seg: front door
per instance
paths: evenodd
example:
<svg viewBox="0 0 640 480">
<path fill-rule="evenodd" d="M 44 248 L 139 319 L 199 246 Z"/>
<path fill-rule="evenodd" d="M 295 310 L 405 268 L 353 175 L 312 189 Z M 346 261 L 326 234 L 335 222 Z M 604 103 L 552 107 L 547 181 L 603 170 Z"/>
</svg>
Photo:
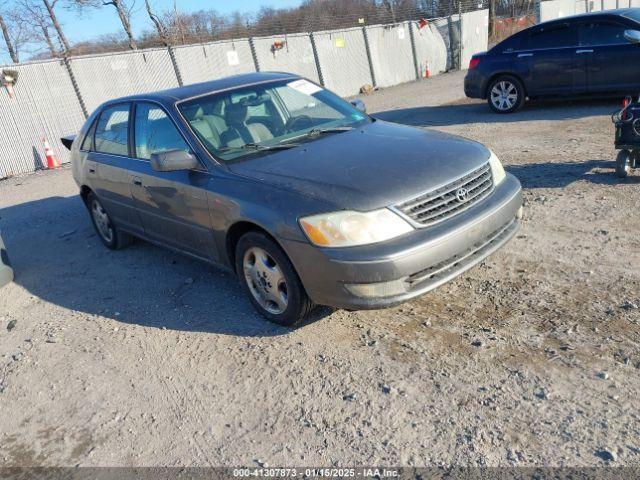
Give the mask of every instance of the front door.
<svg viewBox="0 0 640 480">
<path fill-rule="evenodd" d="M 151 167 L 150 160 L 151 154 L 172 150 L 191 150 L 173 122 L 162 107 L 154 103 L 138 102 L 135 107 L 134 140 L 134 155 L 135 159 L 130 176 L 130 184 L 146 236 L 153 240 L 208 260 L 216 260 L 217 256 L 207 203 L 206 188 L 212 177 L 205 169 L 168 172 L 158 172 Z"/>
<path fill-rule="evenodd" d="M 640 45 L 628 42 L 624 37 L 624 33 L 629 27 L 617 22 L 608 20 L 596 20 L 594 21 L 585 21 L 579 29 L 580 45 L 578 52 L 585 57 L 586 74 L 589 92 L 597 93 L 612 92 L 624 92 L 636 95 L 640 87 Z"/>
</svg>

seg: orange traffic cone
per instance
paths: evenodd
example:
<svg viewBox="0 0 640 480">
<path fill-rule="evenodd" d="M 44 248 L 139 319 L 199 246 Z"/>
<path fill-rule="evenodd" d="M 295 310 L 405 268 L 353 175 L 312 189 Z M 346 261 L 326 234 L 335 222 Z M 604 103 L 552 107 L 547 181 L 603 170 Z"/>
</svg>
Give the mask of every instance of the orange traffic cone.
<svg viewBox="0 0 640 480">
<path fill-rule="evenodd" d="M 44 146 L 46 159 L 47 161 L 47 169 L 55 169 L 60 168 L 60 164 L 56 157 L 47 140 L 44 138 L 42 139 Z"/>
<path fill-rule="evenodd" d="M 430 73 L 428 61 L 426 61 L 426 64 L 424 76 L 425 78 L 429 78 L 430 77 Z"/>
</svg>

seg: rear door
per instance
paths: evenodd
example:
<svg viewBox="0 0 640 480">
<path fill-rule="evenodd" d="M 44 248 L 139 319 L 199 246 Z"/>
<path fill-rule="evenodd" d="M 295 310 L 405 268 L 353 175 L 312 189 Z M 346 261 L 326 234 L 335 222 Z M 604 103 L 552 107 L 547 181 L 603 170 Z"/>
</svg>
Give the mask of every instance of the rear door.
<svg viewBox="0 0 640 480">
<path fill-rule="evenodd" d="M 580 45 L 578 50 L 584 59 L 588 87 L 588 91 L 593 93 L 616 92 L 624 92 L 636 94 L 640 87 L 640 45 L 628 42 L 624 37 L 625 30 L 631 28 L 620 22 L 608 19 L 600 19 L 581 23 L 579 30 L 579 37 Z"/>
<path fill-rule="evenodd" d="M 530 32 L 522 40 L 521 49 L 518 53 L 518 60 L 528 65 L 525 81 L 528 96 L 571 94 L 583 92 L 586 88 L 584 69 L 580 69 L 576 63 L 576 51 L 578 44 L 578 35 L 575 23 L 571 22 L 562 22 L 532 28 Z"/>
<path fill-rule="evenodd" d="M 189 146 L 171 118 L 160 105 L 148 102 L 136 102 L 135 108 L 134 139 L 133 153 L 135 164 L 129 180 L 141 219 L 145 234 L 148 238 L 208 260 L 217 260 L 217 255 L 211 225 L 207 201 L 206 188 L 211 180 L 211 175 L 204 169 L 167 172 L 158 172 L 151 167 L 150 158 L 152 154 L 172 150 L 192 151 Z"/>
<path fill-rule="evenodd" d="M 116 225 L 132 233 L 142 233 L 142 226 L 131 194 L 130 181 L 130 171 L 132 160 L 129 155 L 129 121 L 131 109 L 131 103 L 121 103 L 105 107 L 89 130 L 81 146 L 81 155 L 86 155 L 84 166 L 89 184 L 98 197 Z"/>
</svg>

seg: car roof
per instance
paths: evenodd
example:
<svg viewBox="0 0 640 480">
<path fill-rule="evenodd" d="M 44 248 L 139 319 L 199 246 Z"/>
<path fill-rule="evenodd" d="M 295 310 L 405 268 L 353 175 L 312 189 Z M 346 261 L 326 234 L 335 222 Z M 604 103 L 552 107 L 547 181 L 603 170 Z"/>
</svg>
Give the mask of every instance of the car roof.
<svg viewBox="0 0 640 480">
<path fill-rule="evenodd" d="M 257 72 L 253 73 L 241 74 L 199 83 L 153 92 L 137 94 L 110 100 L 103 105 L 128 101 L 143 100 L 155 100 L 164 103 L 170 103 L 219 91 L 237 88 L 272 81 L 301 78 L 297 75 L 283 72 Z"/>
</svg>

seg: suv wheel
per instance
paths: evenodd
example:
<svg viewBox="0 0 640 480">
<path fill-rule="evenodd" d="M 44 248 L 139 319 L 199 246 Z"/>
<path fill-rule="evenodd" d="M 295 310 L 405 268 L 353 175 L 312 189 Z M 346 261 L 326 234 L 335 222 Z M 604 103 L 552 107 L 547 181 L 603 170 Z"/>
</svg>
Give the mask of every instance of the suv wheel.
<svg viewBox="0 0 640 480">
<path fill-rule="evenodd" d="M 269 320 L 280 325 L 293 326 L 303 321 L 309 316 L 315 305 L 308 297 L 301 282 L 290 261 L 279 246 L 264 234 L 256 232 L 249 232 L 239 239 L 236 249 L 236 270 L 240 278 L 243 289 L 258 312 Z"/>
<path fill-rule="evenodd" d="M 615 170 L 616 174 L 619 178 L 623 178 L 627 177 L 630 172 L 631 166 L 631 153 L 627 150 L 621 150 L 618 154 L 616 161 L 616 166 Z"/>
<path fill-rule="evenodd" d="M 122 248 L 130 244 L 133 241 L 131 236 L 118 230 L 113 223 L 110 217 L 94 193 L 90 192 L 87 197 L 86 201 L 94 227 L 102 243 L 109 248 L 114 250 Z"/>
<path fill-rule="evenodd" d="M 510 76 L 502 76 L 495 79 L 489 86 L 487 93 L 487 101 L 492 110 L 498 113 L 511 113 L 517 111 L 524 105 L 525 99 L 524 87 L 520 81 L 514 77 Z"/>
</svg>

